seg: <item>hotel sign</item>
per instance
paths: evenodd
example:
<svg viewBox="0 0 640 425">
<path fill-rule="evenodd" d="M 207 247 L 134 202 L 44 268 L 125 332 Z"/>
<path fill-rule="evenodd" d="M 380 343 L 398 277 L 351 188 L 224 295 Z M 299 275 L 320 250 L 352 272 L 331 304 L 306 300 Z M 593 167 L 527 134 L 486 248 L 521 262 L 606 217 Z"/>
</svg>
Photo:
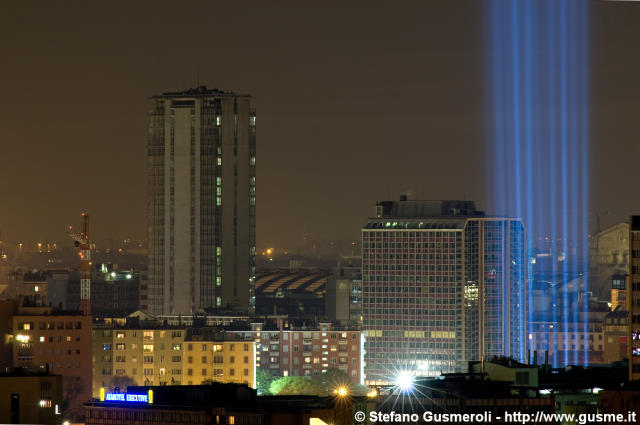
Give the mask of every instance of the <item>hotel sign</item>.
<svg viewBox="0 0 640 425">
<path fill-rule="evenodd" d="M 105 388 L 100 388 L 100 401 L 115 402 L 153 404 L 153 390 L 149 389 L 147 394 L 139 394 L 121 393 L 105 392 Z"/>
</svg>

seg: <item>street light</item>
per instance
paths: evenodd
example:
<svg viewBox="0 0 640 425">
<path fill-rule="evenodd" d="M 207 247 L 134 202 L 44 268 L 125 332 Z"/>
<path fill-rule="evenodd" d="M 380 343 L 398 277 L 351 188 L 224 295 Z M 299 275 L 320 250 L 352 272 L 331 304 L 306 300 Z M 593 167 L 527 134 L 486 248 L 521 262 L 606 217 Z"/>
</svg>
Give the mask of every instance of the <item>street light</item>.
<svg viewBox="0 0 640 425">
<path fill-rule="evenodd" d="M 342 397 L 348 395 L 348 390 L 346 387 L 342 386 L 333 391 L 339 396 Z"/>
</svg>

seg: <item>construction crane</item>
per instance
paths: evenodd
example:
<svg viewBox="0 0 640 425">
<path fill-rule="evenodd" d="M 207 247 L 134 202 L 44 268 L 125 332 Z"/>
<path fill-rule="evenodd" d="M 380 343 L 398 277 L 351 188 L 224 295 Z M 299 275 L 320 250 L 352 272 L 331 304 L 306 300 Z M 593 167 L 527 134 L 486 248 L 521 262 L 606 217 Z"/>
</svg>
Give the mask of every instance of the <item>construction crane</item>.
<svg viewBox="0 0 640 425">
<path fill-rule="evenodd" d="M 72 225 L 68 226 L 67 234 L 74 240 L 74 246 L 78 248 L 78 252 L 81 262 L 80 298 L 80 309 L 84 315 L 90 315 L 91 313 L 90 309 L 91 303 L 90 296 L 91 264 L 91 255 L 89 235 L 89 216 L 83 212 L 81 215 L 81 233 L 74 232 Z"/>
</svg>

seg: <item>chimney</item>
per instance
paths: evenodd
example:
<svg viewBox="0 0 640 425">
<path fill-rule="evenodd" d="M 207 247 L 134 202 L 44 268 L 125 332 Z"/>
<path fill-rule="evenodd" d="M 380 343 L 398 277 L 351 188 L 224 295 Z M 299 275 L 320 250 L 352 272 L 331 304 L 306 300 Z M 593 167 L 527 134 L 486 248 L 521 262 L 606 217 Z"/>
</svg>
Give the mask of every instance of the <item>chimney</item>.
<svg viewBox="0 0 640 425">
<path fill-rule="evenodd" d="M 548 371 L 548 365 L 549 367 L 548 360 L 548 350 L 545 350 L 545 364 L 544 362 L 545 369 L 544 367 L 545 373 Z"/>
</svg>

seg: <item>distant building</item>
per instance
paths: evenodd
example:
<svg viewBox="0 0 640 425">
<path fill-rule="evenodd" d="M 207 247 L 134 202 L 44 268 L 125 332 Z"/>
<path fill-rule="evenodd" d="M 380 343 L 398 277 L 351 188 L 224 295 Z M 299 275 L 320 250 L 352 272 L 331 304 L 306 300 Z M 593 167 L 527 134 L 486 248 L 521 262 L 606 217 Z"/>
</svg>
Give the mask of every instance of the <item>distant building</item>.
<svg viewBox="0 0 640 425">
<path fill-rule="evenodd" d="M 365 359 L 366 365 L 366 381 L 372 384 L 391 382 L 398 370 L 424 376 L 433 376 L 462 369 L 467 361 L 503 355 L 525 358 L 526 276 L 525 232 L 520 219 L 487 217 L 469 201 L 408 201 L 405 196 L 399 202 L 385 201 L 377 204 L 375 217 L 370 218 L 362 230 L 362 256 L 363 324 L 367 334 Z"/>
<path fill-rule="evenodd" d="M 232 334 L 221 332 L 217 328 L 180 326 L 176 327 L 162 326 L 135 323 L 130 317 L 130 324 L 108 320 L 102 323 L 96 323 L 94 328 L 93 347 L 95 354 L 95 361 L 93 365 L 93 396 L 98 397 L 100 388 L 117 386 L 127 382 L 131 385 L 198 385 L 207 380 L 235 383 L 244 383 L 255 387 L 256 350 L 254 340 L 239 340 Z"/>
<path fill-rule="evenodd" d="M 640 216 L 631 216 L 629 231 L 630 250 L 629 275 L 627 300 L 630 317 L 627 336 L 628 342 L 628 351 L 630 380 L 635 380 L 640 379 Z"/>
<path fill-rule="evenodd" d="M 254 284 L 255 279 L 256 153 L 255 113 L 250 96 L 202 87 L 181 92 L 171 92 L 153 96 L 149 118 L 148 165 L 149 311 L 155 315 L 195 314 L 206 309 L 231 307 L 252 314 L 255 306 Z"/>
<path fill-rule="evenodd" d="M 47 284 L 48 273 L 46 271 L 32 270 L 29 271 L 21 267 L 17 267 L 8 272 L 8 285 L 3 295 L 5 299 L 11 299 L 20 300 L 20 304 L 41 305 L 48 305 Z"/>
<path fill-rule="evenodd" d="M 148 307 L 147 298 L 146 284 L 141 273 L 131 270 L 108 270 L 97 267 L 92 273 L 91 280 L 91 311 L 94 317 L 124 317 L 138 310 L 144 310 Z M 74 310 L 79 309 L 80 301 L 80 273 L 76 271 L 53 271 L 49 273 L 49 299 L 52 306 L 67 310 Z"/>
<path fill-rule="evenodd" d="M 255 290 L 256 300 L 255 312 L 257 316 L 271 315 L 286 315 L 299 318 L 313 319 L 325 316 L 325 297 L 327 281 L 330 272 L 326 270 L 304 269 L 293 271 L 282 269 L 268 269 L 257 272 Z"/>
<path fill-rule="evenodd" d="M 25 424 L 29 423 L 48 424 L 52 425 L 61 423 L 61 408 L 63 400 L 63 387 L 62 376 L 50 374 L 46 368 L 27 369 L 23 368 L 14 368 L 0 373 L 0 422 L 5 424 L 12 423 L 20 423 Z"/>
<path fill-rule="evenodd" d="M 529 327 L 529 347 L 532 352 L 537 352 L 539 357 L 547 351 L 551 364 L 556 365 L 597 364 L 610 363 L 605 361 L 603 356 L 605 348 L 604 331 L 605 319 L 611 312 L 608 302 L 599 300 L 594 296 L 583 293 L 578 303 L 571 308 L 557 307 L 557 310 L 550 309 L 544 312 L 538 312 L 533 315 Z M 559 294 L 558 298 L 562 298 Z"/>
<path fill-rule="evenodd" d="M 330 320 L 361 325 L 362 323 L 362 283 L 361 258 L 352 257 L 340 260 L 329 277 L 327 283 L 327 289 L 325 298 L 326 302 L 326 315 Z"/>
<path fill-rule="evenodd" d="M 622 222 L 603 230 L 591 236 L 589 244 L 590 289 L 601 299 L 608 299 L 612 275 L 628 274 L 629 248 L 629 223 Z"/>
<path fill-rule="evenodd" d="M 629 313 L 626 311 L 625 306 L 618 306 L 615 310 L 605 316 L 603 327 L 603 340 L 604 344 L 603 359 L 604 364 L 608 364 L 621 361 L 628 358 L 628 343 L 627 339 L 628 327 L 628 319 Z"/>
<path fill-rule="evenodd" d="M 628 309 L 627 308 L 627 285 L 629 276 L 626 272 L 625 274 L 613 274 L 611 281 L 611 309 L 614 310 L 619 307 L 624 310 Z"/>
</svg>

